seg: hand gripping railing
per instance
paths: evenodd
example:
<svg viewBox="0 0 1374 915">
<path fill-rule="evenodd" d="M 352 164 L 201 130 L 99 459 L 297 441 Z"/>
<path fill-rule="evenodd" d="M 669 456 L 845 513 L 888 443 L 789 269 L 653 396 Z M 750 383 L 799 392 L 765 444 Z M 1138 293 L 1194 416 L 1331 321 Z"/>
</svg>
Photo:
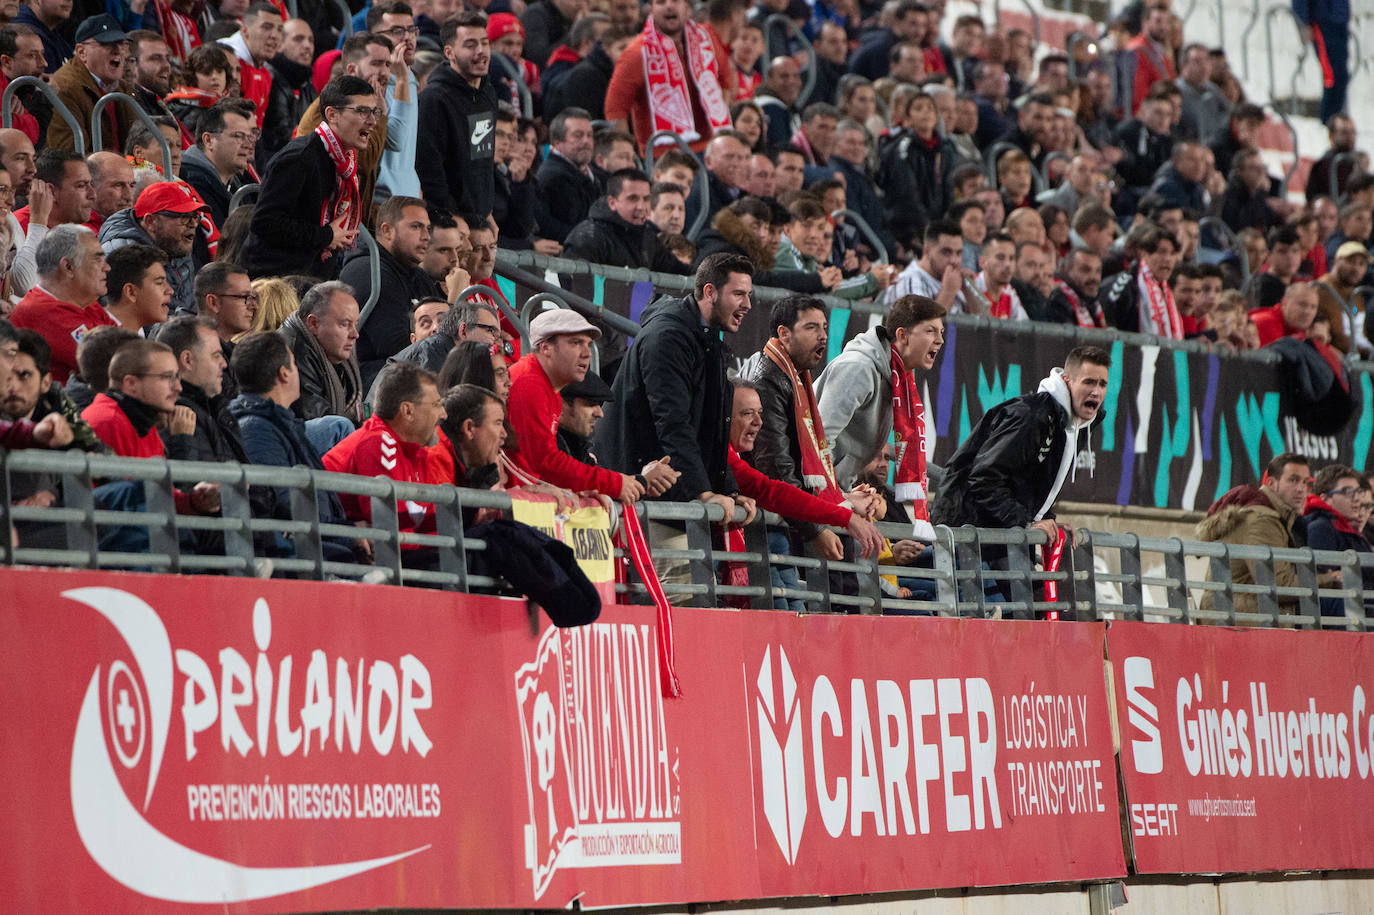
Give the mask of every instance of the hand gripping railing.
<svg viewBox="0 0 1374 915">
<path fill-rule="evenodd" d="M 810 98 L 818 78 L 818 58 L 810 41 L 798 25 L 784 13 L 774 13 L 766 18 L 763 25 L 765 42 L 775 26 L 780 25 L 798 41 L 808 55 L 809 63 L 805 70 L 803 89 L 799 97 L 809 103 L 817 100 Z M 765 53 L 760 63 L 763 74 L 766 78 L 768 68 L 771 63 L 769 49 L 765 48 Z M 835 99 L 822 99 L 828 103 L 833 103 Z"/>
<path fill-rule="evenodd" d="M 503 54 L 493 51 L 490 58 L 499 64 L 512 80 L 520 97 L 522 113 L 527 118 L 533 118 L 534 114 L 533 109 L 532 94 L 518 68 L 512 60 Z"/>
<path fill-rule="evenodd" d="M 1272 99 L 1276 98 L 1275 74 L 1275 59 L 1272 28 L 1274 16 L 1287 14 L 1291 18 L 1299 31 L 1304 27 L 1289 5 L 1275 4 L 1266 9 L 1264 15 L 1269 97 Z M 1290 109 L 1295 116 L 1298 112 L 1298 82 L 1301 71 L 1308 55 L 1308 47 L 1306 41 L 1299 41 L 1300 49 L 1292 75 L 1290 87 L 1291 92 Z"/>
<path fill-rule="evenodd" d="M 232 195 L 229 207 L 230 214 L 241 205 L 248 196 L 257 196 L 260 191 L 260 184 L 256 183 L 251 183 L 241 187 Z"/>
<path fill-rule="evenodd" d="M 170 182 L 176 178 L 170 146 L 155 121 L 147 114 L 133 97 L 121 92 L 110 92 L 98 99 L 93 107 L 91 117 L 91 146 L 93 151 L 102 150 L 102 132 L 101 117 L 107 107 L 114 102 L 126 103 L 135 116 L 149 131 L 159 145 L 162 152 L 164 168 L 163 177 Z"/>
<path fill-rule="evenodd" d="M 1249 278 L 1250 274 L 1247 255 L 1243 245 L 1235 232 L 1219 217 L 1209 216 L 1202 218 L 1199 222 L 1199 233 L 1210 230 L 1224 241 L 1228 249 L 1237 255 L 1242 279 L 1242 286 Z"/>
<path fill-rule="evenodd" d="M 698 212 L 691 226 L 687 228 L 686 237 L 694 241 L 706 223 L 709 216 L 709 188 L 705 168 L 697 168 L 694 178 L 692 193 L 699 202 Z M 681 136 L 669 130 L 661 130 L 653 133 L 646 140 L 645 149 L 646 169 L 651 175 L 654 167 L 655 152 L 659 139 L 665 137 L 670 139 L 683 153 L 696 158 L 690 146 Z"/>
<path fill-rule="evenodd" d="M 5 128 L 11 128 L 13 100 L 18 90 L 27 87 L 33 87 L 42 93 L 53 106 L 57 114 L 62 117 L 72 131 L 76 151 L 84 156 L 86 152 L 85 130 L 80 122 L 48 83 L 35 76 L 22 76 L 11 80 L 0 99 L 0 106 L 4 107 L 0 115 L 0 124 Z"/>
<path fill-rule="evenodd" d="M 1352 164 L 1352 178 L 1359 166 L 1359 155 L 1354 152 L 1342 152 L 1333 157 L 1328 175 L 1329 183 L 1329 196 L 1339 207 L 1344 202 L 1340 190 L 1339 172 L 1341 165 L 1348 162 Z"/>
<path fill-rule="evenodd" d="M 370 291 L 367 300 L 363 305 L 356 325 L 360 330 L 374 309 L 379 299 L 381 282 L 380 273 L 380 254 L 378 246 L 372 234 L 365 224 L 360 223 L 358 229 L 358 237 L 368 248 Z"/>
<path fill-rule="evenodd" d="M 873 248 L 877 255 L 878 262 L 882 264 L 890 263 L 888 250 L 877 234 L 864 218 L 856 211 L 846 208 L 840 208 L 831 212 L 830 216 L 832 220 L 842 217 L 850 221 Z"/>
</svg>

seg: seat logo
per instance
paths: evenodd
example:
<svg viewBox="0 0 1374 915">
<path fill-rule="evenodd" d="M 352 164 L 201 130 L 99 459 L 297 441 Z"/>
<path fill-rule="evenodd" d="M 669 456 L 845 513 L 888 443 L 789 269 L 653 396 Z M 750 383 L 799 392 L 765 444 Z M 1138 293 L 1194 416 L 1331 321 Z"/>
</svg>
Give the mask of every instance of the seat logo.
<svg viewBox="0 0 1374 915">
<path fill-rule="evenodd" d="M 1145 690 L 1153 691 L 1155 685 L 1152 664 L 1149 658 L 1133 655 L 1124 660 L 1123 667 L 1129 723 L 1144 739 L 1133 738 L 1131 742 L 1134 764 L 1137 772 L 1144 774 L 1157 774 L 1163 770 L 1162 745 L 1159 727 L 1159 714 L 1155 703 L 1145 695 Z"/>
<path fill-rule="evenodd" d="M 777 646 L 776 671 L 771 647 L 765 650 L 756 683 L 758 694 L 756 698 L 760 757 L 761 790 L 765 817 L 778 847 L 789 864 L 795 864 L 806 819 L 807 809 L 800 703 L 796 681 L 784 650 Z"/>
</svg>

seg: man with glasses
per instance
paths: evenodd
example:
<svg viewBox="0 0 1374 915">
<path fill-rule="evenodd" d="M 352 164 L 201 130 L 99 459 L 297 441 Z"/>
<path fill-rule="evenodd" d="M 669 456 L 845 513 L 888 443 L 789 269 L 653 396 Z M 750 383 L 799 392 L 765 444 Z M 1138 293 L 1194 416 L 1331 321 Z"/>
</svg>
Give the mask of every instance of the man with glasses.
<svg viewBox="0 0 1374 915">
<path fill-rule="evenodd" d="M 328 278 L 336 271 L 336 255 L 352 246 L 370 201 L 363 193 L 360 154 L 368 145 L 384 114 L 372 85 L 356 76 L 341 76 L 327 83 L 318 101 L 324 122 L 288 143 L 269 163 L 254 210 L 243 255 L 248 270 L 255 276 L 302 274 Z"/>
<path fill-rule="evenodd" d="M 1198 539 L 1205 541 L 1285 548 L 1307 546 L 1307 527 L 1302 517 L 1312 485 L 1309 460 L 1301 454 L 1285 451 L 1269 461 L 1259 486 L 1246 484 L 1233 488 L 1209 507 L 1206 518 L 1196 527 Z M 1237 559 L 1230 562 L 1231 581 L 1238 584 L 1252 584 L 1256 582 L 1252 561 Z M 1292 564 L 1275 562 L 1274 581 L 1280 587 L 1297 586 L 1297 574 Z M 1237 613 L 1256 612 L 1255 595 L 1236 593 L 1233 606 Z M 1290 597 L 1279 597 L 1280 613 L 1295 613 L 1297 599 Z M 1206 592 L 1199 605 L 1200 610 L 1213 610 L 1212 592 Z"/>
<path fill-rule="evenodd" d="M 178 181 L 153 183 L 145 188 L 132 207 L 116 212 L 103 223 L 100 233 L 101 244 L 106 254 L 130 244 L 149 245 L 160 249 L 167 257 L 167 280 L 173 291 L 171 306 L 173 312 L 195 313 L 194 284 L 195 268 L 192 257 L 192 250 L 206 205 L 190 185 Z"/>
<path fill-rule="evenodd" d="M 1314 550 L 1365 553 L 1374 552 L 1374 548 L 1362 533 L 1374 507 L 1374 497 L 1367 482 L 1358 471 L 1346 465 L 1332 464 L 1323 468 L 1313 481 L 1312 493 L 1307 497 L 1304 518 L 1307 528 L 1307 545 Z M 1344 599 L 1332 597 L 1320 599 L 1322 616 L 1345 617 Z M 1374 566 L 1362 565 L 1360 585 L 1364 590 L 1374 590 Z M 1332 587 L 1340 587 L 1340 572 L 1333 569 L 1323 577 L 1329 579 Z"/>
<path fill-rule="evenodd" d="M 421 196 L 421 186 L 415 170 L 415 158 L 418 139 L 418 110 L 419 84 L 410 68 L 414 61 L 419 31 L 411 7 L 400 0 L 385 0 L 371 6 L 366 16 L 367 32 L 386 37 L 394 46 L 390 61 L 390 72 L 384 92 L 384 98 L 388 113 L 387 125 L 388 147 L 382 157 L 378 185 L 379 196 Z"/>
<path fill-rule="evenodd" d="M 457 343 L 472 340 L 494 346 L 504 346 L 502 333 L 495 306 L 485 302 L 467 300 L 451 307 L 441 318 L 434 332 L 407 347 L 386 360 L 388 366 L 397 362 L 412 362 L 438 375 L 448 356 Z M 366 400 L 371 403 L 376 401 L 378 384 L 374 382 Z"/>
<path fill-rule="evenodd" d="M 184 153 L 180 175 L 204 200 L 217 227 L 223 227 L 228 216 L 236 177 L 248 166 L 250 156 L 254 148 L 252 119 L 241 110 L 237 110 L 235 100 L 223 100 L 204 110 L 197 124 L 198 133 L 195 144 Z"/>
<path fill-rule="evenodd" d="M 258 296 L 254 293 L 250 279 L 244 268 L 230 262 L 215 261 L 202 268 L 196 276 L 194 290 L 196 309 L 192 312 L 215 318 L 226 364 L 231 359 L 234 346 L 232 338 L 250 330 L 259 305 Z M 232 372 L 225 370 L 223 388 L 227 400 L 238 394 Z"/>
</svg>

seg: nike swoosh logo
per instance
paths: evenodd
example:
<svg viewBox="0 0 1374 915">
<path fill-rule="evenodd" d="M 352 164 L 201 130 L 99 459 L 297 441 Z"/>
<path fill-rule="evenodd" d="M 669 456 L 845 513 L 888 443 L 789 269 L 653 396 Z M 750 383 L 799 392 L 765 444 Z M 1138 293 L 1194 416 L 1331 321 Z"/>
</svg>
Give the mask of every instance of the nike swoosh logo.
<svg viewBox="0 0 1374 915">
<path fill-rule="evenodd" d="M 471 145 L 475 146 L 482 142 L 492 130 L 494 126 L 493 121 L 487 120 L 477 124 L 474 128 L 470 138 Z"/>
</svg>

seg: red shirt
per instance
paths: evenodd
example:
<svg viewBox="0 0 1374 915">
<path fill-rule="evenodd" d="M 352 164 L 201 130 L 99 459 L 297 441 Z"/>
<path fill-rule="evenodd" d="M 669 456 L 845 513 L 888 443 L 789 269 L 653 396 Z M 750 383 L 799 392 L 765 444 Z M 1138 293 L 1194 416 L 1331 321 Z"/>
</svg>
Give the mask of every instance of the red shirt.
<svg viewBox="0 0 1374 915">
<path fill-rule="evenodd" d="M 1136 65 L 1133 87 L 1132 112 L 1137 114 L 1153 83 L 1159 81 L 1172 82 L 1176 76 L 1173 62 L 1169 55 L 1160 53 L 1160 48 L 1143 32 L 1127 42 L 1125 49 L 1135 51 Z"/>
<path fill-rule="evenodd" d="M 323 456 L 323 464 L 328 471 L 371 477 L 382 477 L 405 482 L 423 483 L 434 482 L 426 475 L 426 454 L 429 449 L 422 445 L 400 440 L 382 417 L 373 415 L 360 427 Z M 402 532 L 426 532 L 435 530 L 435 517 L 433 504 L 399 500 L 397 504 L 399 528 Z M 340 493 L 339 498 L 349 520 L 371 523 L 371 497 Z M 414 549 L 417 545 L 407 544 L 403 548 Z"/>
<path fill-rule="evenodd" d="M 265 67 L 258 67 L 240 58 L 240 77 L 242 96 L 254 103 L 256 110 L 256 122 L 258 129 L 262 127 L 272 85 L 271 72 Z"/>
<path fill-rule="evenodd" d="M 1285 336 L 1294 336 L 1300 339 L 1305 339 L 1305 332 L 1291 327 L 1285 323 L 1282 313 L 1281 302 L 1268 307 L 1250 310 L 1249 316 L 1255 324 L 1257 329 L 1260 345 L 1265 346 Z"/>
<path fill-rule="evenodd" d="M 119 457 L 165 457 L 163 442 L 156 429 L 152 428 L 140 436 L 129 418 L 116 400 L 104 393 L 99 393 L 81 415 L 99 437 Z M 191 511 L 189 497 L 178 488 L 173 494 L 178 513 L 187 513 Z"/>
<path fill-rule="evenodd" d="M 738 454 L 733 446 L 728 446 L 727 461 L 741 494 L 755 499 L 759 507 L 796 520 L 839 527 L 847 527 L 853 515 L 851 508 L 829 502 L 782 481 L 770 478 L 749 464 Z"/>
<path fill-rule="evenodd" d="M 507 453 L 518 467 L 547 482 L 578 492 L 593 490 L 617 499 L 621 496 L 623 477 L 614 471 L 582 463 L 558 449 L 556 439 L 558 421 L 562 408 L 562 398 L 554 389 L 543 368 L 534 353 L 521 358 L 510 370 L 511 384 L 507 405 L 509 419 L 517 440 L 518 450 L 507 449 Z"/>
<path fill-rule="evenodd" d="M 76 353 L 77 346 L 85 333 L 97 326 L 118 324 L 98 302 L 85 306 L 80 306 L 57 299 L 40 286 L 34 286 L 19 302 L 10 318 L 14 326 L 33 330 L 41 335 L 51 348 L 51 371 L 53 379 L 64 385 L 77 370 Z"/>
<path fill-rule="evenodd" d="M 40 145 L 41 136 L 38 122 L 35 116 L 27 111 L 16 99 L 16 114 L 13 119 L 12 126 L 22 131 L 36 147 Z M 0 71 L 0 94 L 6 89 L 11 81 Z"/>
</svg>

